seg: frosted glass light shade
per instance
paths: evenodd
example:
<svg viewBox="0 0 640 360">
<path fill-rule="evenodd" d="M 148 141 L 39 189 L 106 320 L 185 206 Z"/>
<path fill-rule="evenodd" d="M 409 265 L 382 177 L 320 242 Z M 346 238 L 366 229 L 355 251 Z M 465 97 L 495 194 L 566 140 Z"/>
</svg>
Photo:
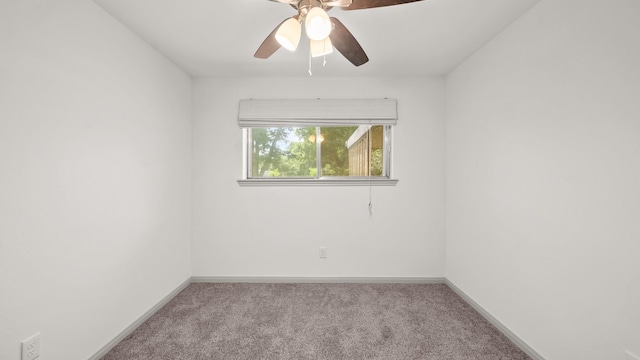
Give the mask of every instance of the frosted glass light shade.
<svg viewBox="0 0 640 360">
<path fill-rule="evenodd" d="M 329 54 L 333 52 L 333 48 L 332 43 L 329 37 L 327 37 L 323 40 L 318 41 L 316 40 L 310 40 L 310 46 L 312 57 L 317 57 Z"/>
<path fill-rule="evenodd" d="M 308 37 L 312 40 L 317 40 L 317 41 L 325 39 L 330 33 L 332 29 L 332 25 L 330 19 L 328 15 L 322 8 L 318 7 L 314 7 L 307 13 L 305 21 L 305 30 Z"/>
<path fill-rule="evenodd" d="M 301 35 L 301 26 L 297 19 L 293 18 L 290 18 L 283 23 L 278 29 L 275 36 L 276 39 L 281 46 L 290 51 L 295 51 L 299 43 Z"/>
</svg>

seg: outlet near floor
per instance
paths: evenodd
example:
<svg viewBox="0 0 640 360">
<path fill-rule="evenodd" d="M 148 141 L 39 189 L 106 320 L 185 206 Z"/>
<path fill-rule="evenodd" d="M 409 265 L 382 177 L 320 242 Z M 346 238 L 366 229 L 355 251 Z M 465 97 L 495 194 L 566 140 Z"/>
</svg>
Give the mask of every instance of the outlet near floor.
<svg viewBox="0 0 640 360">
<path fill-rule="evenodd" d="M 322 260 L 323 259 L 327 258 L 327 251 L 326 247 L 320 247 L 319 250 L 319 256 Z"/>
<path fill-rule="evenodd" d="M 40 354 L 40 333 L 38 333 L 25 340 L 21 343 L 22 345 L 22 356 L 21 360 L 32 360 L 38 358 Z"/>
</svg>

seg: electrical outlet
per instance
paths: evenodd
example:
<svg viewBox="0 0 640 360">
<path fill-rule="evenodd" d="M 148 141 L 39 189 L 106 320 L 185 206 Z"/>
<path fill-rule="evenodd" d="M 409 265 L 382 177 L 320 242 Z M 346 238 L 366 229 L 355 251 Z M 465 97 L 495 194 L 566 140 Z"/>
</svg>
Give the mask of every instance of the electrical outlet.
<svg viewBox="0 0 640 360">
<path fill-rule="evenodd" d="M 38 358 L 40 354 L 40 333 L 38 333 L 23 341 L 22 342 L 22 356 L 21 360 L 32 360 Z"/>
<path fill-rule="evenodd" d="M 327 258 L 327 251 L 326 247 L 320 247 L 319 250 L 319 257 L 323 259 L 326 258 Z"/>
<path fill-rule="evenodd" d="M 637 356 L 633 354 L 629 351 L 626 351 L 626 360 L 640 360 L 640 357 Z"/>
</svg>

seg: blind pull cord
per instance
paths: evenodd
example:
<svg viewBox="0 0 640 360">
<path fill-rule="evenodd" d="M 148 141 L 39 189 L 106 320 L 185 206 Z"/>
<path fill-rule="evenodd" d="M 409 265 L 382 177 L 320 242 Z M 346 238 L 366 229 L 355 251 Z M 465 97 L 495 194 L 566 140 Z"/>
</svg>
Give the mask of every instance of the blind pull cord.
<svg viewBox="0 0 640 360">
<path fill-rule="evenodd" d="M 369 202 L 368 206 L 370 218 L 371 217 L 373 216 L 373 212 L 372 195 L 372 187 L 371 180 L 371 176 L 369 173 Z"/>
</svg>

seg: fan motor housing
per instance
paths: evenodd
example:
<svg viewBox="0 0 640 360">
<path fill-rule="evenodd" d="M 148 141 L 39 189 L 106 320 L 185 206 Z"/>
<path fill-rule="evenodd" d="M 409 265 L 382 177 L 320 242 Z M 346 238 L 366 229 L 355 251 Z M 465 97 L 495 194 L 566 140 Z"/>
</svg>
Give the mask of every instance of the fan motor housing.
<svg viewBox="0 0 640 360">
<path fill-rule="evenodd" d="M 305 16 L 306 16 L 310 9 L 314 8 L 315 7 L 319 7 L 324 9 L 328 8 L 319 0 L 300 0 L 297 6 L 300 15 Z"/>
</svg>

